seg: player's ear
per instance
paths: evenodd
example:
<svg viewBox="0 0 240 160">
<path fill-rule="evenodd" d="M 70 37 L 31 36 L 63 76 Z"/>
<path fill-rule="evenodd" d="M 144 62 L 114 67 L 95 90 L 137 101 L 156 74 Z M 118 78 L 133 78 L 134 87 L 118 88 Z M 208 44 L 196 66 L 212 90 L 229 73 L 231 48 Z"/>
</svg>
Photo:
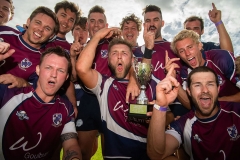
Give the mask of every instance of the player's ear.
<svg viewBox="0 0 240 160">
<path fill-rule="evenodd" d="M 162 22 L 161 27 L 163 27 L 165 23 L 163 19 Z"/>
<path fill-rule="evenodd" d="M 69 75 L 68 73 L 65 80 L 67 80 L 69 76 Z"/>
<path fill-rule="evenodd" d="M 39 75 L 40 69 L 38 64 L 36 67 L 36 72 L 39 77 Z"/>
<path fill-rule="evenodd" d="M 26 26 L 29 26 L 30 25 L 30 21 L 31 21 L 29 17 L 27 20 Z"/>
<path fill-rule="evenodd" d="M 105 27 L 108 28 L 108 23 L 106 23 Z"/>
<path fill-rule="evenodd" d="M 189 96 L 191 96 L 191 92 L 189 88 L 187 86 L 187 89 L 186 89 Z"/>
</svg>

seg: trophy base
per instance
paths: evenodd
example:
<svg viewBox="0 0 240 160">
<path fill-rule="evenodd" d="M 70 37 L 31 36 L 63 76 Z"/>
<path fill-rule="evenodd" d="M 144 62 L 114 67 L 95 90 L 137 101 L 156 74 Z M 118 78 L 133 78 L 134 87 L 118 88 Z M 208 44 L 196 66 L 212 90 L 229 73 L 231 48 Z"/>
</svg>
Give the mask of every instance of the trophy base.
<svg viewBox="0 0 240 160">
<path fill-rule="evenodd" d="M 148 112 L 151 112 L 153 109 L 153 104 L 129 104 L 128 121 L 134 122 L 137 123 L 146 123 L 146 119 L 147 120 L 151 118 L 145 114 Z"/>
</svg>

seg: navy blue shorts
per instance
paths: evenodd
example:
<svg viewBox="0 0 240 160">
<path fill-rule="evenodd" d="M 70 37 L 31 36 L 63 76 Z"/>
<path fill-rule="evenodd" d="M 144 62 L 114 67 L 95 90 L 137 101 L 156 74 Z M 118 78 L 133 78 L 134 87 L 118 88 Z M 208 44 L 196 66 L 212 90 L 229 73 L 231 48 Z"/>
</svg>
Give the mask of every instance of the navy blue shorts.
<svg viewBox="0 0 240 160">
<path fill-rule="evenodd" d="M 89 94 L 91 93 L 84 92 L 80 99 L 80 104 L 77 106 L 78 110 L 78 114 L 75 122 L 76 124 L 76 130 L 79 131 L 85 131 L 98 130 L 100 133 L 101 131 L 102 125 L 100 109 L 99 104 L 97 98 L 94 94 Z"/>
</svg>

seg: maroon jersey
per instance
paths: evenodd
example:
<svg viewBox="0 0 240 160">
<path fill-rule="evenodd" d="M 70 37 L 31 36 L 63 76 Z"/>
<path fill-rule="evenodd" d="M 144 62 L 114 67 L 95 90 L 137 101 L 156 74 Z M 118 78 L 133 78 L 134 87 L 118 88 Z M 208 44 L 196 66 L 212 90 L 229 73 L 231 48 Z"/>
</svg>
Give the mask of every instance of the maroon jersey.
<svg viewBox="0 0 240 160">
<path fill-rule="evenodd" d="M 10 45 L 10 49 L 15 49 L 15 53 L 11 56 L 0 62 L 0 67 L 1 67 L 0 71 L 0 75 L 8 73 L 18 77 L 20 77 L 26 80 L 28 80 L 29 76 L 35 72 L 37 64 L 38 65 L 39 64 L 41 53 L 38 49 L 32 47 L 26 43 L 23 39 L 21 34 L 18 34 L 12 31 L 0 31 L 0 38 L 3 38 L 5 42 L 9 43 Z"/>
<path fill-rule="evenodd" d="M 195 159 L 198 160 L 235 160 L 240 159 L 240 154 L 239 150 L 240 142 L 240 133 L 239 135 L 240 127 L 240 103 L 230 103 L 220 102 L 221 106 L 225 106 L 224 108 L 220 108 L 219 112 L 215 115 L 209 118 L 205 119 L 200 119 L 195 115 L 194 111 L 191 111 L 187 114 L 183 116 L 178 120 L 171 123 L 170 125 L 170 129 L 166 131 L 167 134 L 171 134 L 173 136 L 178 140 L 179 144 L 183 144 L 183 146 L 186 152 L 190 157 L 191 160 Z"/>
<path fill-rule="evenodd" d="M 166 77 L 166 74 L 164 70 L 165 64 L 165 54 L 166 50 L 168 52 L 168 56 L 170 59 L 174 58 L 178 58 L 176 54 L 174 54 L 170 47 L 170 42 L 164 41 L 155 41 L 155 42 L 152 55 L 152 62 L 153 68 L 152 73 L 152 77 L 156 82 L 160 81 Z M 138 49 L 134 51 L 135 53 L 140 52 L 144 53 L 145 48 L 144 44 L 143 46 L 138 48 Z M 182 65 L 181 61 L 175 61 L 180 67 L 181 69 Z M 177 79 L 181 82 L 181 77 L 177 75 Z M 178 74 L 179 72 L 180 74 L 180 69 L 176 69 Z"/>
<path fill-rule="evenodd" d="M 105 39 L 101 41 L 100 41 L 96 49 L 95 57 L 94 59 L 92 68 L 96 70 L 102 74 L 106 76 L 111 76 L 111 72 L 108 66 L 108 46 L 110 41 L 109 39 Z"/>
<path fill-rule="evenodd" d="M 1 92 L 0 95 L 0 159 L 2 160 L 6 159 L 10 160 L 17 159 L 31 159 L 40 160 L 44 159 L 48 160 L 55 148 L 59 144 L 60 136 L 63 134 L 72 132 L 76 133 L 74 122 L 74 112 L 71 104 L 68 100 L 56 95 L 54 100 L 48 103 L 43 102 L 38 96 L 35 92 L 34 87 L 18 88 L 8 89 L 6 85 L 1 84 L 0 87 Z"/>
<path fill-rule="evenodd" d="M 53 41 L 49 42 L 46 44 L 46 48 L 60 46 L 69 52 L 67 53 L 70 53 L 71 44 L 65 39 L 64 38 L 56 37 Z"/>
<path fill-rule="evenodd" d="M 102 119 L 102 123 L 104 138 L 104 143 L 105 149 L 103 154 L 104 158 L 114 159 L 112 158 L 121 159 L 130 159 L 130 157 L 134 159 L 139 159 L 143 157 L 140 157 L 146 155 L 146 149 L 147 131 L 148 127 L 145 125 L 129 122 L 127 121 L 128 115 L 129 105 L 126 103 L 125 98 L 128 82 L 128 80 L 122 79 L 115 79 L 111 77 L 105 77 L 99 74 L 98 77 L 98 82 L 97 86 L 90 90 L 97 96 L 100 106 L 101 115 Z M 146 89 L 146 94 L 150 102 L 154 99 L 155 95 L 156 84 L 147 84 Z M 134 101 L 130 100 L 130 103 L 136 103 L 136 98 Z"/>
</svg>

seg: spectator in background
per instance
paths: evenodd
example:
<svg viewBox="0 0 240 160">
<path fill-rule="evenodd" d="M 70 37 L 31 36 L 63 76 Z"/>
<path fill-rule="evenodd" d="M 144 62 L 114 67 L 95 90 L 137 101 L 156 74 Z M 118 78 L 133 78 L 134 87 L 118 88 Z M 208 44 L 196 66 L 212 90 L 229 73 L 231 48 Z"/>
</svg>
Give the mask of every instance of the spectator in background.
<svg viewBox="0 0 240 160">
<path fill-rule="evenodd" d="M 202 42 L 203 46 L 203 50 L 205 51 L 213 49 L 222 49 L 227 50 L 232 53 L 233 52 L 233 46 L 229 35 L 221 19 L 221 11 L 217 9 L 214 3 L 212 3 L 212 10 L 209 11 L 208 16 L 209 14 L 209 19 L 214 23 L 217 29 L 219 36 L 219 40 L 220 44 L 212 42 Z M 202 18 L 200 17 L 195 16 L 191 16 L 184 21 L 184 29 L 191 30 L 192 30 L 199 34 L 199 35 L 201 39 L 201 36 L 204 32 L 204 23 Z"/>
</svg>

